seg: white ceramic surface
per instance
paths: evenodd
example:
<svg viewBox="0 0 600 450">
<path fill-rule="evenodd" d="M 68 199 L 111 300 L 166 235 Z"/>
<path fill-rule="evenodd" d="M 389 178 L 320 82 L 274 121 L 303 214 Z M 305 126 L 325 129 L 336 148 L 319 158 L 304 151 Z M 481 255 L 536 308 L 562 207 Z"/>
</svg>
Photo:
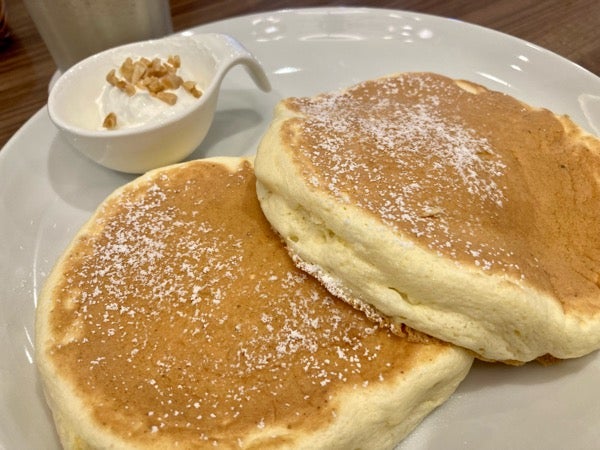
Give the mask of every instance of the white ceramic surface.
<svg viewBox="0 0 600 450">
<path fill-rule="evenodd" d="M 101 52 L 78 63 L 58 78 L 50 92 L 48 106 L 50 118 L 60 130 L 63 137 L 74 147 L 94 161 L 106 167 L 128 173 L 140 173 L 162 166 L 178 162 L 190 155 L 204 139 L 212 123 L 222 81 L 231 68 L 239 64 L 244 65 L 259 88 L 265 91 L 270 91 L 270 83 L 258 61 L 237 41 L 226 34 L 210 33 L 199 33 L 173 36 L 129 44 Z M 171 114 L 168 118 L 157 123 L 149 123 L 130 128 L 98 129 L 103 119 L 95 102 L 106 82 L 105 78 L 108 71 L 119 67 L 127 57 L 152 59 L 158 57 L 165 60 L 172 55 L 178 55 L 192 81 L 196 81 L 203 95 L 189 107 Z"/>
<path fill-rule="evenodd" d="M 203 143 L 189 158 L 253 153 L 279 97 L 295 95 L 310 95 L 388 73 L 412 70 L 436 71 L 454 77 L 462 77 L 511 94 L 534 105 L 548 107 L 559 113 L 566 113 L 589 131 L 598 133 L 600 126 L 600 78 L 537 46 L 482 28 L 457 21 L 399 11 L 364 9 L 311 9 L 282 11 L 237 18 L 196 28 L 190 33 L 225 32 L 237 38 L 262 61 L 274 88 L 267 96 L 255 89 L 249 78 L 235 68 L 223 83 L 214 123 Z M 133 177 L 98 166 L 64 144 L 43 108 L 14 137 L 0 153 L 0 332 L 0 449 L 56 449 L 58 444 L 35 371 L 33 340 L 34 309 L 38 291 L 53 263 L 72 236 L 106 195 Z M 477 363 L 453 397 L 436 411 L 399 447 L 403 449 L 541 449 L 598 449 L 600 438 L 600 354 L 596 353 L 546 368 L 533 364 L 518 368 Z"/>
</svg>

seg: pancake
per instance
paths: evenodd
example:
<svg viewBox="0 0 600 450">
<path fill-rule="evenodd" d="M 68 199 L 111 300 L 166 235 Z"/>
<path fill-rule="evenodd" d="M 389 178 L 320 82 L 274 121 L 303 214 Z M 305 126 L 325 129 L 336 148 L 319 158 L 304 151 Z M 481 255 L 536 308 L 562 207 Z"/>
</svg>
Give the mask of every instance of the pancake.
<svg viewBox="0 0 600 450">
<path fill-rule="evenodd" d="M 263 216 L 257 199 L 251 159 L 218 158 L 190 162 L 155 170 L 122 187 L 106 199 L 73 240 L 52 271 L 40 295 L 36 320 L 36 358 L 48 402 L 64 448 L 261 448 L 390 448 L 408 434 L 428 413 L 448 398 L 469 370 L 473 358 L 468 352 L 432 339 L 418 343 L 391 333 L 327 292 L 319 282 L 294 266 L 283 244 Z"/>
<path fill-rule="evenodd" d="M 257 152 L 255 164 L 259 198 L 265 215 L 282 237 L 299 267 L 320 279 L 333 294 L 359 307 L 370 305 L 389 322 L 403 324 L 474 352 L 482 359 L 518 363 L 540 358 L 574 358 L 600 348 L 600 142 L 569 119 L 468 81 L 451 79 L 434 73 L 403 73 L 366 81 L 341 91 L 305 98 L 291 98 L 281 101 Z"/>
</svg>

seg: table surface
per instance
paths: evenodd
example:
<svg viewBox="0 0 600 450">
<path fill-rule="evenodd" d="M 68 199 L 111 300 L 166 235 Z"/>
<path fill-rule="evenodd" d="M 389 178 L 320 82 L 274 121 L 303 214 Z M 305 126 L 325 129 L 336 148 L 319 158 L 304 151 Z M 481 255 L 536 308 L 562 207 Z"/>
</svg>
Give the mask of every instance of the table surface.
<svg viewBox="0 0 600 450">
<path fill-rule="evenodd" d="M 241 2 L 233 0 L 218 0 L 207 2 L 196 0 L 170 0 L 174 30 L 178 31 L 198 25 L 230 17 L 264 11 L 292 8 L 330 6 L 364 6 L 399 9 L 448 17 L 480 25 L 524 39 L 556 53 L 580 65 L 600 77 L 600 0 L 468 0 L 330 1 L 245 0 Z M 4 0 L 11 39 L 0 45 L 0 149 L 28 119 L 46 103 L 48 83 L 56 69 L 53 62 L 24 5 L 21 0 Z"/>
</svg>

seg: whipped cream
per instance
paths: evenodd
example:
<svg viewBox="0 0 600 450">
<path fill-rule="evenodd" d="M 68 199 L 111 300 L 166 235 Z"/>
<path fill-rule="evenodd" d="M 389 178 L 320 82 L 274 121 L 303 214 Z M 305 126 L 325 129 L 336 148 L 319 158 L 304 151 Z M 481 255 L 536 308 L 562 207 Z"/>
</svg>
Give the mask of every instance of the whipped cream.
<svg viewBox="0 0 600 450">
<path fill-rule="evenodd" d="M 95 101 L 101 119 L 98 122 L 98 129 L 107 129 L 102 126 L 102 120 L 110 113 L 114 113 L 117 118 L 117 129 L 131 128 L 140 126 L 160 123 L 190 108 L 200 100 L 181 87 L 165 91 L 177 95 L 176 103 L 171 105 L 153 96 L 146 89 L 135 88 L 136 92 L 132 97 L 116 86 L 106 83 Z M 177 74 L 185 80 L 191 80 L 191 76 L 180 69 Z"/>
</svg>

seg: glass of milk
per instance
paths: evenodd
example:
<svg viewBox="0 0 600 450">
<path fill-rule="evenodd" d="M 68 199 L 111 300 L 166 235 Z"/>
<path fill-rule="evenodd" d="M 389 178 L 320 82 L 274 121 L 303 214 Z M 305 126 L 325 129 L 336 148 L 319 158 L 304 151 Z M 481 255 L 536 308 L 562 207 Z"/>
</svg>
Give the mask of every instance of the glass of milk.
<svg viewBox="0 0 600 450">
<path fill-rule="evenodd" d="M 64 72 L 70 67 L 79 61 L 102 50 L 127 43 L 161 37 L 172 33 L 172 24 L 169 5 L 169 0 L 24 0 L 25 5 L 60 72 Z"/>
</svg>

